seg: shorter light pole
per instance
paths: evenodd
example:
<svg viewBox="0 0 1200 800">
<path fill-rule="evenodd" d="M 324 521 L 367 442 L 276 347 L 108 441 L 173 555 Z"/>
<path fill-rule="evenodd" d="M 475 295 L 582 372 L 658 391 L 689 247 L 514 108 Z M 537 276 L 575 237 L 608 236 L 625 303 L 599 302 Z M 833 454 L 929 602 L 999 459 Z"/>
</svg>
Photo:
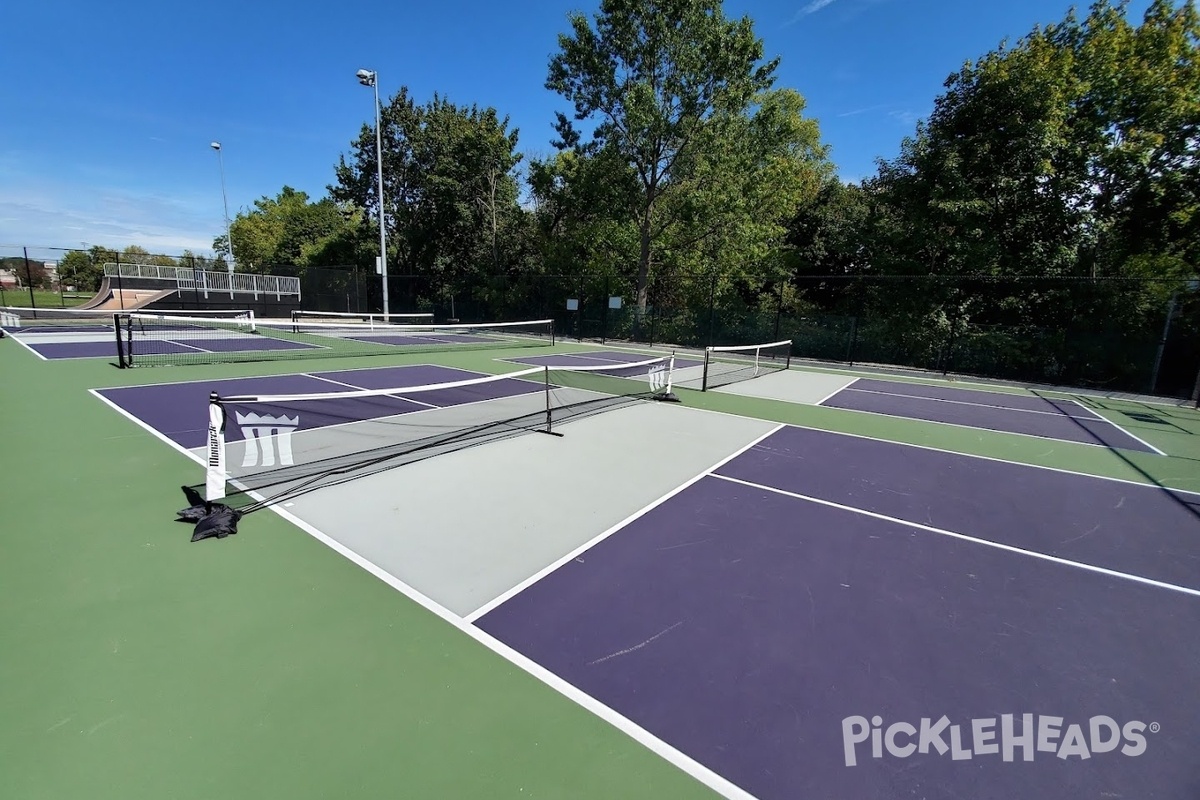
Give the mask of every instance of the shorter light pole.
<svg viewBox="0 0 1200 800">
<path fill-rule="evenodd" d="M 223 167 L 222 147 L 220 142 L 214 141 L 209 144 L 217 153 L 221 177 L 221 181 L 224 210 L 224 216 L 227 238 L 227 244 L 229 252 L 229 260 L 227 266 L 228 272 L 234 272 L 234 265 L 233 248 L 230 230 L 230 223 L 225 185 L 225 179 Z"/>
</svg>

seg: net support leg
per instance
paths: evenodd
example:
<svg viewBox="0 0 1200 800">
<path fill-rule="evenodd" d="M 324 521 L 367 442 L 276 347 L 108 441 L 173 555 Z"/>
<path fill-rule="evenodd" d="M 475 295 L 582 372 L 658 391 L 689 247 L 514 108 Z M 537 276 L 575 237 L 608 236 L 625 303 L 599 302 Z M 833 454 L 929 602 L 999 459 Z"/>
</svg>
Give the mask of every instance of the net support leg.
<svg viewBox="0 0 1200 800">
<path fill-rule="evenodd" d="M 672 352 L 667 368 L 665 390 L 652 396 L 654 400 L 666 402 L 680 402 L 679 398 L 673 393 L 673 376 L 675 360 L 675 354 Z"/>
</svg>

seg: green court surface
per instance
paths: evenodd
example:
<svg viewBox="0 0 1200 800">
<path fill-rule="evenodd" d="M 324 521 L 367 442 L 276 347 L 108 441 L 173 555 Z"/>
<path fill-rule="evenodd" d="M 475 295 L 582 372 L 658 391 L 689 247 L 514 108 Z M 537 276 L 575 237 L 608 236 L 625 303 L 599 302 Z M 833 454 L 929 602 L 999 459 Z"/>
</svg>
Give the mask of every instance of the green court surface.
<svg viewBox="0 0 1200 800">
<path fill-rule="evenodd" d="M 200 481 L 197 465 L 89 395 L 89 388 L 307 371 L 312 364 L 287 362 L 118 370 L 103 360 L 42 362 L 10 340 L 0 341 L 0 406 L 4 463 L 0 515 L 0 781 L 4 798 L 231 798 L 432 797 L 475 798 L 712 798 L 713 792 L 642 745 L 274 514 L 259 514 L 234 538 L 190 544 L 190 527 L 172 520 L 185 503 L 179 486 Z M 687 406 L 1185 489 L 1200 490 L 1200 415 L 1193 410 L 1107 399 L 1089 406 L 1170 454 L 1164 457 L 1019 437 L 728 394 L 678 391 Z M 319 370 L 431 362 L 489 372 L 506 372 L 505 351 L 483 351 L 321 361 Z"/>
</svg>

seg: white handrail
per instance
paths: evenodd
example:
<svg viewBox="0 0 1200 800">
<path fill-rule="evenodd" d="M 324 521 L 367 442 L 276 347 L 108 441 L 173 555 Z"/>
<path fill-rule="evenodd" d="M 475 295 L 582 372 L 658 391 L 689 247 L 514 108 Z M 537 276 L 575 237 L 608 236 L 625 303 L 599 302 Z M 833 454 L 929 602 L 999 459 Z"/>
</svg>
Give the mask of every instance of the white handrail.
<svg viewBox="0 0 1200 800">
<path fill-rule="evenodd" d="M 214 292 L 236 294 L 273 295 L 278 298 L 283 295 L 300 297 L 300 279 L 296 277 L 199 270 L 185 267 L 120 263 L 104 263 L 104 275 L 111 277 L 148 279 L 174 282 L 178 289 L 202 289 L 205 293 Z"/>
</svg>

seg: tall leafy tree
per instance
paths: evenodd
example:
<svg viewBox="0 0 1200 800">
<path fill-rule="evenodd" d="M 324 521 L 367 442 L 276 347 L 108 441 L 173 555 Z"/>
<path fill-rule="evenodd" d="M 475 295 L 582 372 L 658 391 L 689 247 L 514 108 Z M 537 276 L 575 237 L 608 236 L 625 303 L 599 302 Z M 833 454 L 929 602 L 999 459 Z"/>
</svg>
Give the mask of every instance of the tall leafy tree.
<svg viewBox="0 0 1200 800">
<path fill-rule="evenodd" d="M 595 123 L 591 141 L 585 145 L 572 120 L 559 113 L 556 124 L 562 146 L 593 152 L 611 148 L 636 175 L 637 193 L 625 211 L 638 229 L 636 288 L 638 307 L 645 310 L 655 250 L 672 221 L 659 219 L 661 207 L 687 165 L 703 160 L 695 151 L 713 143 L 705 134 L 706 126 L 715 116 L 743 115 L 757 95 L 771 87 L 778 59 L 764 62 L 762 42 L 754 35 L 751 19 L 726 20 L 719 0 L 664 0 L 650 4 L 636 0 L 603 0 L 592 21 L 580 12 L 569 15 L 570 33 L 559 35 L 559 51 L 550 61 L 546 86 L 574 103 L 574 120 Z"/>
<path fill-rule="evenodd" d="M 874 267 L 890 273 L 938 276 L 885 297 L 889 304 L 925 309 L 923 324 L 945 318 L 953 332 L 959 322 L 998 323 L 1050 331 L 1091 324 L 1096 334 L 1119 327 L 1135 341 L 1160 329 L 1166 299 L 1179 285 L 1178 278 L 1196 268 L 1200 86 L 1200 25 L 1194 3 L 1154 0 L 1137 28 L 1127 20 L 1127 4 L 1098 0 L 1082 20 L 1073 14 L 983 56 L 951 75 L 930 117 L 902 147 L 900 157 L 883 164 L 869 188 L 892 225 L 875 229 Z M 940 280 L 941 276 L 986 276 L 986 283 Z M 1092 283 L 1090 278 L 1141 278 L 1139 283 Z M 1119 369 L 1135 367 L 1133 350 Z M 1098 358 L 1120 360 L 1110 349 Z"/>
<path fill-rule="evenodd" d="M 64 255 L 59 265 L 59 271 L 63 284 L 71 285 L 82 291 L 97 291 L 103 276 L 102 264 L 93 262 L 86 251 L 70 251 Z"/>
<path fill-rule="evenodd" d="M 264 196 L 255 201 L 253 209 L 239 213 L 231 225 L 236 262 L 248 271 L 258 271 L 277 264 L 305 266 L 318 262 L 328 263 L 315 254 L 330 253 L 329 243 L 348 237 L 348 231 L 357 225 L 361 217 L 351 208 L 344 208 L 328 197 L 312 203 L 304 192 L 285 185 L 274 198 Z M 224 239 L 222 235 L 214 244 L 215 250 Z"/>
<path fill-rule="evenodd" d="M 515 151 L 518 131 L 508 129 L 508 121 L 491 108 L 459 106 L 438 95 L 425 105 L 418 105 L 403 87 L 381 112 L 384 185 L 384 216 L 388 231 L 389 263 L 398 267 L 391 271 L 433 276 L 447 286 L 463 288 L 471 275 L 484 276 L 503 271 L 513 260 L 508 244 L 521 224 L 515 169 L 522 157 Z M 352 143 L 349 158 L 342 156 L 336 169 L 337 184 L 328 187 L 333 198 L 368 210 L 372 221 L 379 220 L 375 131 L 365 124 L 359 137 Z"/>
</svg>

